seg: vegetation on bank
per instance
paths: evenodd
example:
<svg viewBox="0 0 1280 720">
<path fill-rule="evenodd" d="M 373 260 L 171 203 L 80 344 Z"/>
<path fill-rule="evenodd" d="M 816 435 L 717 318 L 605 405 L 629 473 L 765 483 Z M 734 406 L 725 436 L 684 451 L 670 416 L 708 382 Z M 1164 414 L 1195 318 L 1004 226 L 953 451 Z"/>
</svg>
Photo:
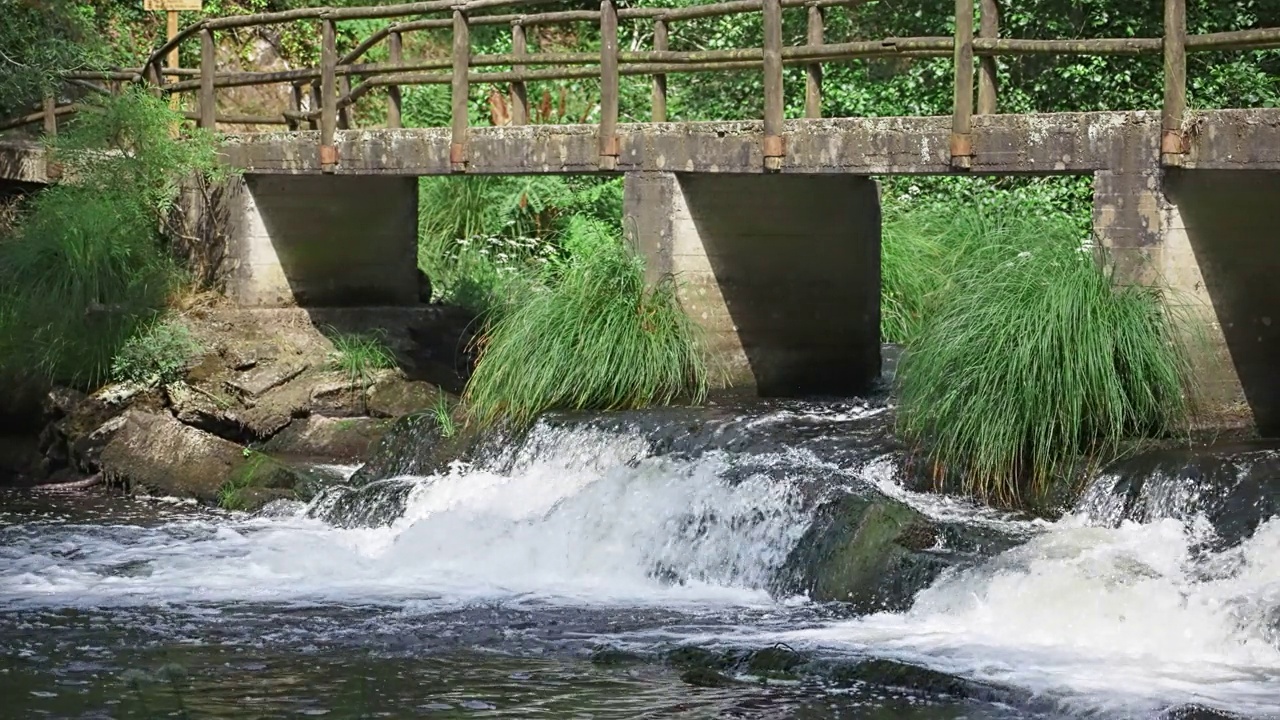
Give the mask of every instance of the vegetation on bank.
<svg viewBox="0 0 1280 720">
<path fill-rule="evenodd" d="M 1126 436 L 1163 433 L 1180 427 L 1189 408 L 1188 361 L 1179 326 L 1156 289 L 1119 286 L 1090 246 L 1089 180 L 1040 181 L 970 178 L 885 179 L 882 336 L 910 348 L 900 370 L 899 432 L 944 476 L 973 494 L 1003 503 L 1033 504 L 1064 478 L 1081 454 L 1106 455 Z M 622 239 L 621 182 L 594 178 L 432 178 L 422 182 L 420 264 L 431 278 L 436 300 L 467 306 L 481 317 L 477 367 L 460 413 L 437 407 L 437 418 L 526 422 L 551 407 L 612 408 L 702 397 L 711 375 L 670 281 L 646 288 L 642 270 Z M 158 343 L 156 317 L 182 273 L 166 251 L 163 222 L 178 180 L 187 173 L 211 171 L 212 145 L 201 133 L 169 134 L 175 118 L 160 101 L 133 91 L 66 126 L 55 147 L 69 180 L 24 204 L 15 233 L 0 240 L 0 378 L 92 385 L 108 375 L 163 375 L 170 362 L 141 351 Z M 98 63 L 118 50 L 134 59 L 163 33 L 157 17 L 126 1 L 32 3 L 1 0 L 0 39 L 12 71 L 0 85 L 0 110 L 23 109 L 53 87 L 56 71 Z M 1002 112 L 1158 108 L 1160 58 L 1014 57 L 999 62 Z M 950 59 L 900 58 L 833 63 L 825 66 L 824 113 L 829 116 L 948 114 L 951 102 Z M 1160 13 L 1142 4 L 1107 0 L 1031 0 L 1002 14 L 1002 34 L 1027 38 L 1160 35 Z M 1262 52 L 1192 57 L 1191 106 L 1280 106 L 1280 52 Z M 671 120 L 758 118 L 759 72 L 671 76 L 668 109 Z M 949 34 L 951 6 L 871 2 L 827 14 L 827 41 Z M 534 122 L 592 122 L 598 113 L 593 82 L 530 83 Z M 741 16 L 699 21 L 695 32 L 672 34 L 673 51 L 760 46 L 759 17 Z M 1245 3 L 1190 2 L 1192 33 L 1280 24 L 1280 9 Z M 437 85 L 404 89 L 405 125 L 448 125 L 448 87 Z M 596 30 L 586 23 L 569 32 L 537 32 L 531 40 L 542 52 L 598 50 Z M 294 65 L 315 64 L 317 34 L 298 24 L 271 41 Z M 470 103 L 472 124 L 504 121 L 502 89 L 476 85 Z M 621 119 L 648 119 L 648 78 L 622 78 Z M 208 14 L 288 10 L 298 0 L 205 0 Z M 510 33 L 478 25 L 471 36 L 476 53 L 509 52 Z M 342 366 L 361 377 L 379 360 L 364 345 L 339 350 Z M 351 109 L 359 126 L 381 123 L 383 99 L 372 93 Z M 449 51 L 445 35 L 414 33 L 409 51 L 419 56 Z M 787 67 L 788 116 L 800 115 L 804 68 Z M 382 23 L 341 23 L 339 48 L 344 52 Z M 785 43 L 800 43 L 805 33 L 802 13 L 787 13 Z M 623 24 L 621 45 L 645 47 L 647 26 Z M 638 5 L 691 5 L 695 0 L 639 0 Z M 110 37 L 116 51 L 89 40 Z"/>
<path fill-rule="evenodd" d="M 1042 202 L 1005 198 L 992 205 L 944 209 L 932 202 L 902 204 L 885 238 L 886 333 L 909 348 L 899 370 L 898 433 L 928 457 L 937 480 L 952 480 L 962 491 L 1003 504 L 1042 504 L 1067 480 L 1079 456 L 1108 457 L 1125 438 L 1165 433 L 1184 426 L 1192 392 L 1186 331 L 1164 300 L 1160 288 L 1116 284 L 1105 260 L 1069 216 Z"/>
<path fill-rule="evenodd" d="M 183 272 L 166 248 L 165 223 L 181 182 L 192 173 L 216 174 L 214 144 L 209 134 L 189 129 L 173 135 L 178 119 L 163 101 L 138 88 L 116 96 L 97 96 L 49 145 L 50 158 L 62 167 L 63 181 L 25 200 L 8 236 L 0 239 L 0 376 L 12 382 L 40 382 L 90 386 L 107 378 L 116 355 L 135 332 L 146 327 L 165 308 L 170 295 L 182 280 Z"/>
</svg>

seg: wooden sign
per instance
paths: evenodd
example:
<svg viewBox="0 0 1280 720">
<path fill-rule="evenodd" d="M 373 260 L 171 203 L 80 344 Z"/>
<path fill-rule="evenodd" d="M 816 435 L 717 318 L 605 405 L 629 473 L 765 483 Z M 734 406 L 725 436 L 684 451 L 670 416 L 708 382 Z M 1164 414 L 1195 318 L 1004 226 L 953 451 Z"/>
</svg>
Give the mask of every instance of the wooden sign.
<svg viewBox="0 0 1280 720">
<path fill-rule="evenodd" d="M 202 10 L 202 0 L 143 0 L 144 10 L 151 11 L 198 11 Z"/>
</svg>

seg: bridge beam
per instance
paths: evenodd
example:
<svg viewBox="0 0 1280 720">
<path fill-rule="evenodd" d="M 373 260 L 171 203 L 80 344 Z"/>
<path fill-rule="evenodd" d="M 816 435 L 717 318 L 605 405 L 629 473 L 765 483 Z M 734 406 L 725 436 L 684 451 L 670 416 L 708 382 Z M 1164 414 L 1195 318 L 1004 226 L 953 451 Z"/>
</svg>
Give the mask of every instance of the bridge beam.
<svg viewBox="0 0 1280 720">
<path fill-rule="evenodd" d="M 868 178 L 846 175 L 822 176 L 643 172 L 626 175 L 624 195 L 625 223 L 644 258 L 651 282 L 671 273 L 681 281 L 681 299 L 690 315 L 703 327 L 711 354 L 726 371 L 725 389 L 764 396 L 847 395 L 865 391 L 879 376 L 880 209 L 877 184 Z"/>
</svg>

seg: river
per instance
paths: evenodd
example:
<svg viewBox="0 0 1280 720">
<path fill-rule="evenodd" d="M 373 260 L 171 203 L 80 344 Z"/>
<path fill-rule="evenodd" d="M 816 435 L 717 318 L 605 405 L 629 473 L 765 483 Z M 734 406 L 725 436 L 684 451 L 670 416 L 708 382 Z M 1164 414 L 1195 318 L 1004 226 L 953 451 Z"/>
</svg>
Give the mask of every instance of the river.
<svg viewBox="0 0 1280 720">
<path fill-rule="evenodd" d="M 746 451 L 729 441 L 695 452 L 659 453 L 646 433 L 541 426 L 503 463 L 460 465 L 434 478 L 397 478 L 403 512 L 387 525 L 351 528 L 332 523 L 324 497 L 312 506 L 284 503 L 255 518 L 185 504 L 88 493 L 62 495 L 7 491 L 0 499 L 0 717 L 137 718 L 163 717 L 856 718 L 1150 718 L 1192 704 L 1253 718 L 1280 717 L 1280 518 L 1266 521 L 1242 543 L 1215 547 L 1206 522 L 1159 516 L 1140 523 L 1114 518 L 1104 492 L 1092 493 L 1075 512 L 1054 523 L 1007 517 L 962 502 L 903 490 L 894 463 L 874 449 L 848 456 L 814 451 L 828 439 L 865 433 L 884 409 L 851 404 L 769 407 L 733 422 L 777 443 Z M 843 605 L 768 594 L 769 581 L 809 527 L 808 499 L 815 483 L 865 484 L 935 517 L 990 527 L 1024 542 L 974 566 L 945 573 L 902 611 L 855 616 Z M 693 647 L 724 659 L 771 647 L 795 654 L 809 671 L 767 680 L 727 661 L 719 667 L 736 683 L 719 688 L 692 684 L 671 653 Z M 933 671 L 922 684 L 849 680 L 838 669 L 870 659 Z"/>
</svg>

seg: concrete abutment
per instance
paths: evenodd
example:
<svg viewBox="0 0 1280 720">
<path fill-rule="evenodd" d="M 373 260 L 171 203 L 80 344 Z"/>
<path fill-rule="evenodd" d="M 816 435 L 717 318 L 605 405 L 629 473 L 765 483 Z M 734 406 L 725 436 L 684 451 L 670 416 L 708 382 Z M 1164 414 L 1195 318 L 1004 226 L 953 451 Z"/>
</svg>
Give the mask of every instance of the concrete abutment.
<svg viewBox="0 0 1280 720">
<path fill-rule="evenodd" d="M 704 330 L 709 351 L 725 372 L 723 389 L 766 396 L 841 395 L 862 392 L 879 376 L 880 214 L 877 184 L 869 178 L 849 175 L 772 175 L 642 172 L 626 175 L 624 197 L 624 229 L 643 255 L 651 281 L 671 273 L 679 282 L 683 306 Z"/>
<path fill-rule="evenodd" d="M 292 176 L 246 175 L 225 192 L 228 254 L 235 260 L 226 285 L 229 298 L 246 307 L 405 305 L 419 302 L 417 260 L 418 184 L 416 178 L 388 176 Z"/>
</svg>

